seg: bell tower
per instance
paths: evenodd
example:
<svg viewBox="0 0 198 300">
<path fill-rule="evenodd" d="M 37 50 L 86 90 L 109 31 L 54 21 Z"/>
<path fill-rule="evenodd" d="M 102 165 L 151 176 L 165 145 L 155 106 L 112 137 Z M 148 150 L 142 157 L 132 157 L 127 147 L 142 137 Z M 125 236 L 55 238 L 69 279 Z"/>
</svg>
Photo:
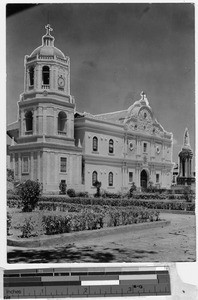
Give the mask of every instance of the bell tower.
<svg viewBox="0 0 198 300">
<path fill-rule="evenodd" d="M 54 44 L 55 39 L 50 32 L 54 30 L 48 25 L 44 27 L 46 28 L 46 34 L 42 38 L 42 45 L 37 48 L 32 52 L 30 56 L 25 56 L 25 62 L 24 60 L 25 70 L 25 75 L 24 82 L 25 80 L 24 89 L 24 97 L 33 91 L 42 92 L 46 90 L 49 92 L 55 92 L 61 95 L 70 95 L 70 61 L 69 57 L 64 55 L 61 50 L 55 47 Z"/>
<path fill-rule="evenodd" d="M 42 44 L 33 51 L 30 55 L 26 55 L 24 61 L 24 90 L 20 97 L 18 104 L 18 109 L 17 134 L 15 137 L 15 144 L 10 145 L 11 164 L 17 178 L 21 181 L 29 179 L 38 180 L 43 183 L 44 192 L 52 191 L 58 192 L 60 183 L 64 183 L 69 187 L 78 187 L 81 182 L 81 171 L 82 149 L 76 145 L 74 137 L 74 116 L 75 102 L 70 93 L 70 59 L 60 50 L 54 46 L 55 38 L 51 35 L 52 29 L 49 24 L 45 26 L 46 32 L 42 39 Z"/>
<path fill-rule="evenodd" d="M 52 137 L 61 139 L 65 143 L 65 138 L 74 139 L 74 127 L 73 123 L 74 117 L 74 108 L 75 106 L 74 99 L 70 94 L 70 61 L 69 57 L 64 55 L 63 52 L 54 46 L 54 38 L 51 34 L 52 29 L 49 23 L 46 27 L 46 33 L 42 38 L 42 45 L 38 47 L 29 55 L 25 55 L 24 66 L 24 91 L 18 103 L 19 107 L 19 114 L 20 126 L 18 143 L 24 142 L 24 138 L 28 136 L 28 140 L 33 139 L 35 142 L 35 139 L 40 140 L 45 136 L 45 140 Z"/>
</svg>

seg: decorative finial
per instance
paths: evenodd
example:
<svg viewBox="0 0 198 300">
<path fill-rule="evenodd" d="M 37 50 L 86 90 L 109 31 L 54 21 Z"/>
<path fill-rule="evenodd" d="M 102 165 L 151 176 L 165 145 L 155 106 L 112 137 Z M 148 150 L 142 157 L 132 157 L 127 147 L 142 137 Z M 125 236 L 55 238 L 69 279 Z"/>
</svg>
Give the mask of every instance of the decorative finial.
<svg viewBox="0 0 198 300">
<path fill-rule="evenodd" d="M 50 32 L 50 31 L 54 31 L 53 30 L 50 25 L 51 24 L 48 24 L 45 26 L 46 30 L 46 35 L 51 35 Z"/>
</svg>

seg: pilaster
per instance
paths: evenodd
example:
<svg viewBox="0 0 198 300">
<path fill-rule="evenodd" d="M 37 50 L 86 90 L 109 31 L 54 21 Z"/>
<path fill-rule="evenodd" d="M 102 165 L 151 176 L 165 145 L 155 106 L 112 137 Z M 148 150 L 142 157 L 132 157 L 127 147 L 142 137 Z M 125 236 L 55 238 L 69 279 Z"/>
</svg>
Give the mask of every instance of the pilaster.
<svg viewBox="0 0 198 300">
<path fill-rule="evenodd" d="M 43 108 L 43 130 L 42 134 L 45 135 L 46 135 L 47 131 L 47 121 L 46 116 L 47 110 L 44 106 Z"/>
<path fill-rule="evenodd" d="M 37 154 L 37 177 L 38 181 L 41 181 L 41 166 L 40 155 L 40 151 L 38 151 Z"/>
<path fill-rule="evenodd" d="M 19 151 L 18 156 L 18 177 L 20 181 L 21 179 L 22 167 L 22 163 L 21 154 Z"/>
</svg>

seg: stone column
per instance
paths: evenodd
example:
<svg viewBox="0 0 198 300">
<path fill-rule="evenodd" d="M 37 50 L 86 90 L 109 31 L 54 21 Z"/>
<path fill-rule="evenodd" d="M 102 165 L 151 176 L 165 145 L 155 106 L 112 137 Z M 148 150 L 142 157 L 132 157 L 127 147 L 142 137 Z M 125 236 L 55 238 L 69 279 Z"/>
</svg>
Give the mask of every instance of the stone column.
<svg viewBox="0 0 198 300">
<path fill-rule="evenodd" d="M 186 158 L 185 161 L 185 177 L 188 177 L 188 158 Z"/>
<path fill-rule="evenodd" d="M 38 81 L 39 77 L 38 79 L 39 75 L 38 76 L 39 72 L 39 67 L 38 64 L 35 68 L 34 73 L 34 88 L 37 89 L 38 89 L 39 85 L 38 87 Z"/>
<path fill-rule="evenodd" d="M 38 89 L 41 89 L 42 87 L 42 65 L 39 65 L 38 68 Z"/>
<path fill-rule="evenodd" d="M 36 118 L 37 113 L 36 109 L 33 109 L 33 135 L 36 135 L 37 134 L 36 129 L 36 128 L 37 116 Z"/>
<path fill-rule="evenodd" d="M 29 83 L 29 71 L 30 70 L 26 69 L 26 73 L 25 84 L 25 91 L 28 91 Z"/>
<path fill-rule="evenodd" d="M 186 174 L 186 177 L 189 177 L 189 158 L 187 156 L 186 160 L 187 168 L 186 172 L 187 170 Z"/>
<path fill-rule="evenodd" d="M 189 174 L 191 178 L 192 176 L 192 159 L 190 158 L 189 164 L 190 170 L 190 174 Z"/>
<path fill-rule="evenodd" d="M 31 151 L 30 156 L 30 177 L 32 181 L 34 178 L 34 160 L 33 153 L 34 155 L 33 151 Z"/>
<path fill-rule="evenodd" d="M 50 90 L 54 89 L 53 88 L 53 76 L 54 78 L 53 74 L 54 76 L 53 71 L 53 67 L 51 66 L 49 66 L 50 77 L 49 84 Z"/>
<path fill-rule="evenodd" d="M 24 116 L 24 112 L 25 111 L 21 110 L 21 114 L 20 125 L 21 129 L 20 127 L 21 131 L 20 133 L 22 137 L 24 134 L 24 124 L 25 126 L 24 122 L 25 124 L 24 119 L 25 119 Z"/>
</svg>

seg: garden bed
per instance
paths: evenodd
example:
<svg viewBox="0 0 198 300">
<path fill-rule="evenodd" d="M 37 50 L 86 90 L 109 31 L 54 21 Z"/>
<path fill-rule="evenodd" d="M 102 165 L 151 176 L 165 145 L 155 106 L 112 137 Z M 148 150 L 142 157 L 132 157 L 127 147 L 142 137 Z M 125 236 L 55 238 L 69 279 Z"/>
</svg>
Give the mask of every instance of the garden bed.
<svg viewBox="0 0 198 300">
<path fill-rule="evenodd" d="M 31 212 L 22 212 L 18 209 L 9 209 L 8 216 L 9 214 L 8 223 L 8 234 L 12 234 L 14 237 L 27 238 L 35 236 L 39 237 L 46 235 L 50 235 L 80 231 L 101 229 L 107 227 L 116 227 L 122 225 L 134 224 L 141 223 L 158 221 L 160 212 L 141 207 L 128 208 L 124 207 L 115 208 L 117 207 L 87 206 L 77 206 L 72 207 L 76 209 L 72 211 L 45 211 L 39 210 Z"/>
<path fill-rule="evenodd" d="M 70 244 L 81 240 L 85 241 L 90 239 L 102 237 L 115 234 L 125 234 L 128 232 L 135 232 L 139 230 L 158 228 L 166 226 L 170 224 L 170 221 L 159 221 L 155 222 L 145 223 L 134 224 L 122 226 L 106 228 L 99 229 L 91 231 L 88 230 L 80 232 L 76 232 L 60 234 L 55 235 L 51 236 L 44 236 L 32 238 L 25 239 L 7 238 L 7 246 L 24 247 L 46 247 L 50 246 L 60 245 L 65 243 Z"/>
</svg>

